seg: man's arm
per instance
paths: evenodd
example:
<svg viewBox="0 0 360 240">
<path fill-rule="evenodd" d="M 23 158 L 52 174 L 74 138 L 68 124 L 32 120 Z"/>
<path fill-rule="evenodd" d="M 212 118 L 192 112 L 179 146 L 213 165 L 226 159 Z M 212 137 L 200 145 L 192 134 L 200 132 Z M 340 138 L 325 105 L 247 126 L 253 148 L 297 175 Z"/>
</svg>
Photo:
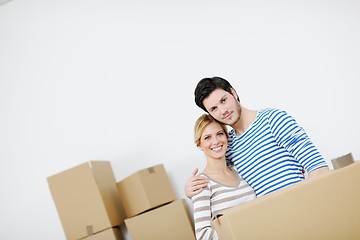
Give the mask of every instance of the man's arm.
<svg viewBox="0 0 360 240">
<path fill-rule="evenodd" d="M 203 191 L 203 189 L 207 186 L 208 182 L 207 178 L 203 176 L 197 176 L 198 168 L 196 168 L 193 172 L 189 179 L 187 181 L 184 189 L 185 193 L 188 198 L 191 198 L 196 195 Z"/>
<path fill-rule="evenodd" d="M 279 110 L 274 110 L 269 117 L 269 124 L 272 132 L 277 141 L 280 146 L 285 148 L 289 153 L 293 155 L 295 159 L 299 162 L 309 175 L 307 176 L 315 176 L 328 171 L 328 165 L 324 158 L 309 137 L 305 131 L 296 121 L 292 116 L 288 115 L 285 111 Z"/>
<path fill-rule="evenodd" d="M 308 175 L 308 177 L 311 178 L 315 176 L 317 176 L 323 174 L 327 172 L 329 172 L 329 168 L 327 167 L 322 167 L 317 169 L 313 171 L 311 171 Z"/>
</svg>

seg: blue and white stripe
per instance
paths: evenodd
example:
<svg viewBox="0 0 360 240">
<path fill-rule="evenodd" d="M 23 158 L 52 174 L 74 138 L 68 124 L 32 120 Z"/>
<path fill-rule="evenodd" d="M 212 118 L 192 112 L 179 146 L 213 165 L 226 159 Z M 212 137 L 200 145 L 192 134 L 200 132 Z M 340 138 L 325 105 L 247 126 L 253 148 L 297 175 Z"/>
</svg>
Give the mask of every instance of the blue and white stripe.
<svg viewBox="0 0 360 240">
<path fill-rule="evenodd" d="M 304 179 L 302 172 L 302 166 L 308 172 L 327 166 L 326 162 L 309 138 L 303 128 L 299 126 L 293 118 L 284 111 L 270 108 L 266 108 L 259 111 L 255 120 L 249 128 L 242 135 L 238 137 L 233 129 L 229 131 L 229 137 L 228 150 L 226 154 L 227 160 L 232 162 L 238 172 L 249 184 L 254 189 L 257 196 L 261 196 L 298 182 Z"/>
</svg>

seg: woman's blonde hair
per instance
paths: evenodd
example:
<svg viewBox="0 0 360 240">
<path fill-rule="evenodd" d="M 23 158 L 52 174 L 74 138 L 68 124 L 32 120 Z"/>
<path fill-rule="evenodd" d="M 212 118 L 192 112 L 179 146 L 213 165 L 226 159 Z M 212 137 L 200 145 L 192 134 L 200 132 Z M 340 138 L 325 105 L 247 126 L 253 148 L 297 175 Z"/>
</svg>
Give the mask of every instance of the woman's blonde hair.
<svg viewBox="0 0 360 240">
<path fill-rule="evenodd" d="M 228 137 L 227 126 L 222 123 L 219 122 L 212 117 L 208 114 L 202 114 L 197 120 L 194 127 L 194 143 L 198 146 L 200 145 L 201 137 L 203 133 L 205 128 L 210 124 L 214 122 L 218 123 L 222 128 L 227 137 Z"/>
</svg>

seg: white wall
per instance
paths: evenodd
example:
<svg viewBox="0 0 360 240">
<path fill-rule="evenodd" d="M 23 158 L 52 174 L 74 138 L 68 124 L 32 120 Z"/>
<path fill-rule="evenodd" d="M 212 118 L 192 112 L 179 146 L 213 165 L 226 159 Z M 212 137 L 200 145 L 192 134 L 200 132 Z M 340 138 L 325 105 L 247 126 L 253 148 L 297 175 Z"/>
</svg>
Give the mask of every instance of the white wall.
<svg viewBox="0 0 360 240">
<path fill-rule="evenodd" d="M 1 239 L 21 239 L 28 238 L 61 240 L 65 238 L 46 180 L 48 176 L 89 160 L 111 160 L 116 179 L 120 180 L 138 170 L 160 163 L 164 163 L 179 199 L 184 197 L 183 185 L 195 167 L 204 167 L 204 157 L 192 143 L 193 122 L 203 112 L 193 103 L 193 92 L 196 84 L 202 77 L 218 75 L 227 78 L 239 93 L 243 105 L 255 109 L 271 106 L 286 109 L 303 126 L 327 160 L 352 151 L 355 158 L 360 159 L 359 135 L 360 109 L 360 1 L 140 1 L 88 0 L 69 1 L 40 0 L 14 0 L 0 6 L 0 180 L 1 196 L 0 203 Z"/>
</svg>

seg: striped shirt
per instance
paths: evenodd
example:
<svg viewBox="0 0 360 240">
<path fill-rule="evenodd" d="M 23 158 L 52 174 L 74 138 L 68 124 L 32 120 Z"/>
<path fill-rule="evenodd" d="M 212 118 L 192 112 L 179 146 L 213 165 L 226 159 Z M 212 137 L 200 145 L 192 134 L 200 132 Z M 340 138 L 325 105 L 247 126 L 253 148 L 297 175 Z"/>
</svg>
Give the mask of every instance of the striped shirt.
<svg viewBox="0 0 360 240">
<path fill-rule="evenodd" d="M 303 167 L 309 173 L 319 168 L 328 166 L 326 162 L 305 132 L 297 123 L 293 118 L 284 111 L 270 108 L 266 108 L 259 111 L 254 122 L 241 136 L 236 136 L 234 129 L 229 131 L 228 148 L 226 155 L 228 165 L 233 164 L 238 172 L 249 184 L 254 189 L 257 196 L 261 196 L 298 182 L 304 179 L 302 172 Z"/>
<path fill-rule="evenodd" d="M 204 174 L 200 174 L 208 178 L 208 186 L 200 193 L 192 197 L 194 214 L 195 232 L 197 240 L 214 240 L 218 239 L 217 233 L 211 226 L 211 221 L 212 217 L 220 213 L 224 210 L 237 205 L 247 202 L 256 198 L 254 191 L 241 177 L 238 177 L 238 186 L 228 186 L 220 183 L 211 178 Z"/>
</svg>

